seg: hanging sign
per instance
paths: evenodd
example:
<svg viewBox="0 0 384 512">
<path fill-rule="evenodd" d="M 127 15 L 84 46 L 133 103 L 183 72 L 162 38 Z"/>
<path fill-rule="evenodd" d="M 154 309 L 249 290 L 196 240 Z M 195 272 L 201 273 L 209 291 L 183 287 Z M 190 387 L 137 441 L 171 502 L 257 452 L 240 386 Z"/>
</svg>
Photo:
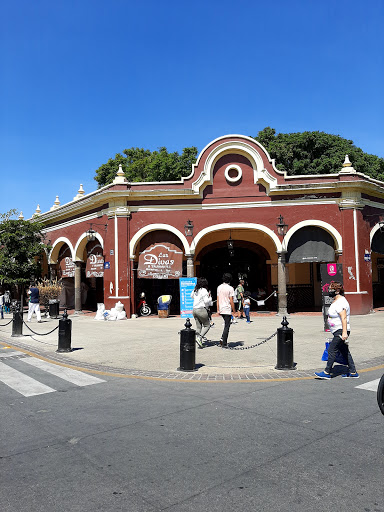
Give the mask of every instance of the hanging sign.
<svg viewBox="0 0 384 512">
<path fill-rule="evenodd" d="M 320 266 L 321 281 L 322 291 L 322 305 L 324 324 L 324 330 L 329 332 L 329 328 L 327 324 L 328 310 L 333 300 L 329 294 L 329 287 L 332 281 L 343 283 L 343 273 L 342 264 L 330 263 L 321 263 Z"/>
<path fill-rule="evenodd" d="M 182 263 L 183 253 L 174 244 L 153 244 L 144 251 L 140 253 L 138 264 L 138 278 L 159 279 L 173 279 L 181 277 L 182 273 Z"/>
<path fill-rule="evenodd" d="M 87 278 L 94 277 L 103 277 L 104 273 L 104 258 L 102 254 L 89 254 L 87 259 L 86 268 L 86 276 Z"/>
<path fill-rule="evenodd" d="M 197 278 L 179 278 L 180 294 L 180 314 L 181 318 L 192 318 L 193 314 L 193 299 L 191 296 L 194 289 L 196 285 Z"/>
<path fill-rule="evenodd" d="M 87 248 L 86 274 L 86 278 L 99 277 L 103 277 L 104 273 L 104 261 L 103 250 L 98 240 L 92 243 L 88 243 Z"/>
<path fill-rule="evenodd" d="M 75 264 L 72 259 L 71 257 L 63 257 L 60 261 L 61 277 L 66 278 L 75 276 Z"/>
</svg>

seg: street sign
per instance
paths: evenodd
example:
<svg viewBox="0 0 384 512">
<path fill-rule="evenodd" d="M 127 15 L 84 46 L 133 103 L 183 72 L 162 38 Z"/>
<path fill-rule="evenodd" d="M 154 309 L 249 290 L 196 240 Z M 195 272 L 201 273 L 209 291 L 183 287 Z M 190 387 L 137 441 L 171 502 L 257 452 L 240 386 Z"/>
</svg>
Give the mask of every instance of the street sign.
<svg viewBox="0 0 384 512">
<path fill-rule="evenodd" d="M 197 279 L 198 278 L 195 277 L 191 278 L 179 278 L 180 294 L 180 314 L 181 318 L 191 318 L 193 315 L 193 299 L 191 295 L 196 285 Z"/>
</svg>

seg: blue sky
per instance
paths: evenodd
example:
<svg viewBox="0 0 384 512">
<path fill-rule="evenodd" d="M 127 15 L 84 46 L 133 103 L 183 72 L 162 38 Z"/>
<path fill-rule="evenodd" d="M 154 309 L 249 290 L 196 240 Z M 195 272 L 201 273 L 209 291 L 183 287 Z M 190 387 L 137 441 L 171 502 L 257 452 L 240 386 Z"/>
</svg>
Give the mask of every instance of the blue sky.
<svg viewBox="0 0 384 512">
<path fill-rule="evenodd" d="M 43 211 L 49 210 L 58 194 L 62 205 L 74 198 L 81 182 L 86 193 L 96 189 L 95 169 L 125 148 L 135 146 L 154 150 L 161 146 L 180 153 L 184 147 L 197 146 L 199 151 L 214 138 L 231 133 L 254 136 L 267 125 L 283 133 L 318 130 L 340 135 L 353 141 L 366 152 L 384 157 L 384 30 L 384 2 L 380 0 L 357 1 L 333 0 L 277 0 L 268 2 L 256 0 L 157 1 L 89 0 L 15 0 L 1 4 L 0 19 L 0 166 L 2 187 L 0 213 L 16 207 L 27 218 L 33 214 L 38 203 Z"/>
</svg>

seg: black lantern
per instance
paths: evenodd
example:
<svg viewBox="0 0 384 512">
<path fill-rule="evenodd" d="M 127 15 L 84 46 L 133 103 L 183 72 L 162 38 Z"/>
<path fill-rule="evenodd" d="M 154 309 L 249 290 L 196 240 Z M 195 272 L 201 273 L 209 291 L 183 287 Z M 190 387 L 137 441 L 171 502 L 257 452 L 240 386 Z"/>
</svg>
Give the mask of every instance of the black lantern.
<svg viewBox="0 0 384 512">
<path fill-rule="evenodd" d="M 107 231 L 108 224 L 100 224 L 90 223 L 90 227 L 89 230 L 86 231 L 86 235 L 89 242 L 95 241 L 96 237 L 96 231 L 92 228 L 93 225 L 104 226 L 105 231 Z"/>
<path fill-rule="evenodd" d="M 277 232 L 279 236 L 285 236 L 287 232 L 288 228 L 288 225 L 284 223 L 284 219 L 282 215 L 280 215 L 278 220 L 280 221 L 276 224 L 277 228 Z"/>
<path fill-rule="evenodd" d="M 384 233 L 384 222 L 382 219 L 380 222 L 379 220 L 378 226 L 379 224 L 379 229 L 381 233 Z"/>
<path fill-rule="evenodd" d="M 96 238 L 95 233 L 96 235 L 96 231 L 92 229 L 92 227 L 86 232 L 87 239 L 91 242 L 95 240 Z"/>
<path fill-rule="evenodd" d="M 190 220 L 189 219 L 184 227 L 185 233 L 185 234 L 188 238 L 188 236 L 193 237 L 193 230 L 194 226 L 192 221 Z"/>
<path fill-rule="evenodd" d="M 227 246 L 229 251 L 233 250 L 234 248 L 234 242 L 232 238 L 231 239 L 231 235 L 230 233 L 229 239 L 227 241 Z"/>
</svg>

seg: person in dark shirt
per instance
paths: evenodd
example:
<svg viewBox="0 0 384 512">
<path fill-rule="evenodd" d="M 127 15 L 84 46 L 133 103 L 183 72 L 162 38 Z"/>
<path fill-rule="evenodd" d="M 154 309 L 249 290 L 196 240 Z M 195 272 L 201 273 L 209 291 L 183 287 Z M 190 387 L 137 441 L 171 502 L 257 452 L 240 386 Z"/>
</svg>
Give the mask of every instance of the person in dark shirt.
<svg viewBox="0 0 384 512">
<path fill-rule="evenodd" d="M 29 305 L 28 316 L 27 321 L 30 322 L 34 312 L 36 315 L 38 323 L 39 322 L 41 322 L 41 317 L 39 301 L 39 289 L 34 285 L 36 284 L 31 284 L 31 285 L 27 293 L 28 293 L 29 297 Z"/>
</svg>

